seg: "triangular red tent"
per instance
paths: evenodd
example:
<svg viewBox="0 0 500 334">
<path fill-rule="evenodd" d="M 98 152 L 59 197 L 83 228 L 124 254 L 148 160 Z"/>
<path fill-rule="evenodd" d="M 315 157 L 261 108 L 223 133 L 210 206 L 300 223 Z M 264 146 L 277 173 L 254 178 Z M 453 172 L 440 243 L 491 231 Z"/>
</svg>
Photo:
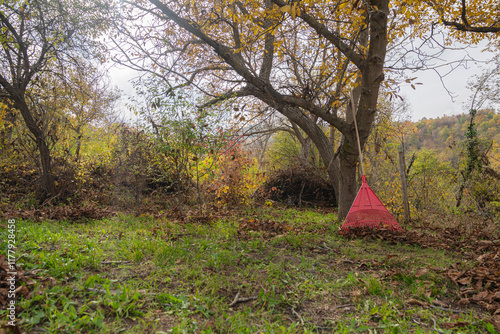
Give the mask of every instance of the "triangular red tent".
<svg viewBox="0 0 500 334">
<path fill-rule="evenodd" d="M 362 175 L 362 184 L 345 220 L 342 226 L 342 233 L 347 233 L 349 229 L 358 227 L 365 228 L 388 228 L 397 231 L 402 231 L 402 229 L 390 212 L 388 211 L 380 200 L 369 186 L 366 179 L 365 175 Z"/>
</svg>

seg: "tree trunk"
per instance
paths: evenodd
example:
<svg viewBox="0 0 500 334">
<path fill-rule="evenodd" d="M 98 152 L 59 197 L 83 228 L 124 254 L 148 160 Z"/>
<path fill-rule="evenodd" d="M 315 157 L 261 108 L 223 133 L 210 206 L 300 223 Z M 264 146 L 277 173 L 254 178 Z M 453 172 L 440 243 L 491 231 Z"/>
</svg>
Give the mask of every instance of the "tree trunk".
<svg viewBox="0 0 500 334">
<path fill-rule="evenodd" d="M 356 169 L 359 159 L 359 155 L 357 147 L 356 140 L 352 138 L 348 140 L 344 137 L 342 141 L 342 147 L 338 158 L 339 170 L 339 183 L 338 187 L 341 195 L 338 201 L 338 220 L 344 220 L 347 215 L 354 200 L 357 194 L 358 190 L 356 179 Z"/>
<path fill-rule="evenodd" d="M 82 136 L 80 132 L 80 130 L 76 131 L 77 135 L 76 140 L 76 144 L 75 157 L 75 161 L 77 164 L 79 163 L 80 155 L 81 146 Z"/>
<path fill-rule="evenodd" d="M 457 199 L 456 208 L 460 207 L 463 195 L 463 194 L 465 187 L 465 182 L 461 184 L 458 192 Z"/>
<path fill-rule="evenodd" d="M 37 139 L 37 145 L 40 152 L 40 156 L 42 168 L 42 180 L 47 198 L 51 198 L 57 194 L 54 177 L 52 171 L 51 158 L 50 151 L 46 143 L 43 139 Z"/>
<path fill-rule="evenodd" d="M 406 173 L 406 169 L 404 155 L 404 153 L 401 149 L 399 152 L 399 168 L 401 181 L 402 191 L 403 202 L 404 216 L 404 222 L 407 223 L 409 222 L 411 218 L 410 216 L 410 212 L 408 196 L 407 188 Z"/>
<path fill-rule="evenodd" d="M 389 0 L 382 0 L 376 1 L 374 0 L 369 2 L 379 9 L 373 12 L 370 17 L 370 22 L 367 34 L 363 33 L 360 34 L 360 45 L 368 45 L 367 61 L 364 66 L 360 68 L 361 75 L 358 79 L 360 84 L 355 87 L 352 92 L 354 101 L 361 148 L 362 150 L 370 133 L 375 117 L 377 110 L 377 105 L 380 85 L 384 78 L 383 67 L 386 54 L 387 30 L 387 19 L 389 11 L 388 4 Z M 341 195 L 338 199 L 338 218 L 341 220 L 345 218 L 354 200 L 357 193 L 356 176 L 356 161 L 358 160 L 359 154 L 357 147 L 355 131 L 351 121 L 353 113 L 349 110 L 346 114 L 346 122 L 350 124 L 352 129 L 350 133 L 343 133 L 343 137 L 339 157 L 339 191 Z"/>
<path fill-rule="evenodd" d="M 312 141 L 309 137 L 306 137 L 302 143 L 301 142 L 300 160 L 303 165 L 307 165 L 309 160 Z"/>
<path fill-rule="evenodd" d="M 264 142 L 263 146 L 258 162 L 258 169 L 256 170 L 260 171 L 262 166 L 264 156 L 267 146 L 268 143 L 270 138 L 271 138 L 271 134 L 268 134 Z"/>
<path fill-rule="evenodd" d="M 313 143 L 310 137 L 306 135 L 304 138 L 299 128 L 295 122 L 291 121 L 290 122 L 292 125 L 293 131 L 300 144 L 300 152 L 299 159 L 300 163 L 304 165 L 305 167 L 308 163 L 308 159 L 309 161 L 311 147 Z M 313 121 L 316 125 L 317 121 L 317 117 L 312 117 Z"/>
<path fill-rule="evenodd" d="M 335 127 L 331 126 L 330 125 L 329 132 L 329 136 L 330 142 L 333 148 L 334 146 L 335 148 Z"/>
<path fill-rule="evenodd" d="M 44 199 L 53 197 L 57 194 L 54 177 L 52 172 L 51 157 L 50 151 L 42 131 L 36 122 L 24 99 L 18 97 L 14 104 L 21 114 L 28 128 L 35 138 L 36 144 L 40 154 L 40 159 L 42 170 L 42 175 L 41 175 L 44 193 Z"/>
<path fill-rule="evenodd" d="M 335 192 L 335 199 L 337 203 L 333 203 L 334 205 L 338 203 L 339 199 L 339 189 L 338 185 L 339 179 L 339 171 L 338 164 L 334 162 L 335 154 L 334 147 L 332 146 L 328 137 L 316 123 L 315 121 L 303 113 L 300 108 L 284 104 L 277 103 L 275 100 L 256 89 L 252 89 L 252 95 L 276 109 L 303 130 L 317 148 L 322 161 L 326 169 Z"/>
</svg>

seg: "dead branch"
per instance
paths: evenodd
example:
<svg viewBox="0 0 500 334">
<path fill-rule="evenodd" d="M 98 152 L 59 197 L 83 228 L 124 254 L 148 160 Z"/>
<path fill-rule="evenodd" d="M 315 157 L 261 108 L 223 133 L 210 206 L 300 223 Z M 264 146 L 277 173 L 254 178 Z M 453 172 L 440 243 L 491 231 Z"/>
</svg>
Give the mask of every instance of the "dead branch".
<svg viewBox="0 0 500 334">
<path fill-rule="evenodd" d="M 93 288 L 87 288 L 88 291 L 101 293 L 104 294 L 106 294 L 108 290 L 110 294 L 114 295 L 118 293 L 123 293 L 123 291 L 119 290 L 109 290 Z M 158 294 L 156 293 L 147 293 L 146 290 L 137 290 L 133 292 L 135 292 L 139 293 L 143 295 L 151 296 L 155 296 Z"/>
<path fill-rule="evenodd" d="M 302 317 L 301 318 L 300 314 L 297 313 L 294 308 L 291 308 L 293 314 L 297 316 L 299 319 L 301 323 L 301 325 L 304 325 L 304 321 Z"/>
<path fill-rule="evenodd" d="M 355 304 L 345 304 L 337 306 L 333 309 L 347 308 L 355 306 Z"/>
<path fill-rule="evenodd" d="M 131 261 L 101 261 L 101 264 L 105 265 L 108 264 L 124 264 L 131 263 Z"/>
<path fill-rule="evenodd" d="M 239 298 L 240 293 L 238 292 L 235 297 L 233 301 L 229 304 L 229 307 L 231 307 L 238 303 L 249 302 L 247 301 L 255 300 L 259 297 L 258 296 L 254 296 L 245 298 Z"/>
<path fill-rule="evenodd" d="M 432 308 L 437 309 L 444 311 L 446 311 L 456 313 L 468 313 L 468 312 L 456 309 L 452 309 L 439 306 L 432 305 L 428 305 Z"/>
</svg>

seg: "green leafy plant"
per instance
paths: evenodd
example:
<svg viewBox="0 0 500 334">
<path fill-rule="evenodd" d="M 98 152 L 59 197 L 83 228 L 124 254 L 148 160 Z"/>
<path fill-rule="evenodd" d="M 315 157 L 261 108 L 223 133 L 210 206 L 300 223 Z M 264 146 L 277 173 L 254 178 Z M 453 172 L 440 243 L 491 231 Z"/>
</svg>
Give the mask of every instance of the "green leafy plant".
<svg viewBox="0 0 500 334">
<path fill-rule="evenodd" d="M 105 285 L 105 294 L 102 300 L 102 304 L 108 309 L 110 313 L 116 315 L 116 317 L 124 317 L 126 318 L 138 316 L 144 315 L 141 309 L 143 304 L 139 300 L 141 294 L 132 288 L 128 285 L 118 286 L 118 289 L 111 291 L 108 285 Z"/>
</svg>

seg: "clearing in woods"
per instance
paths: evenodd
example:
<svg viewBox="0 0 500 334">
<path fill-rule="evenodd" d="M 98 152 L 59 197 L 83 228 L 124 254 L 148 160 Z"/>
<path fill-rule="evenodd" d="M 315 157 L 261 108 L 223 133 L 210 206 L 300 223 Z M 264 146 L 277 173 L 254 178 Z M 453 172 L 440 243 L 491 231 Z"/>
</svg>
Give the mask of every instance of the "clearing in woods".
<svg viewBox="0 0 500 334">
<path fill-rule="evenodd" d="M 33 215 L 17 221 L 18 286 L 17 315 L 19 322 L 16 333 L 321 333 L 457 333 L 495 333 L 500 330 L 499 253 L 498 235 L 488 232 L 487 226 L 471 231 L 460 225 L 439 228 L 431 222 L 415 222 L 401 235 L 385 231 L 361 231 L 356 238 L 339 235 L 335 213 L 326 211 L 265 208 L 236 212 L 219 212 L 211 215 L 192 213 L 186 218 L 145 215 L 138 216 L 117 214 L 107 218 L 81 221 L 35 219 Z M 0 294 L 5 286 L 5 272 L 1 270 Z M 5 258 L 0 254 L 0 266 L 5 269 Z M 38 218 L 50 217 L 50 213 L 38 213 Z M 5 326 L 5 312 L 0 319 Z"/>
</svg>

